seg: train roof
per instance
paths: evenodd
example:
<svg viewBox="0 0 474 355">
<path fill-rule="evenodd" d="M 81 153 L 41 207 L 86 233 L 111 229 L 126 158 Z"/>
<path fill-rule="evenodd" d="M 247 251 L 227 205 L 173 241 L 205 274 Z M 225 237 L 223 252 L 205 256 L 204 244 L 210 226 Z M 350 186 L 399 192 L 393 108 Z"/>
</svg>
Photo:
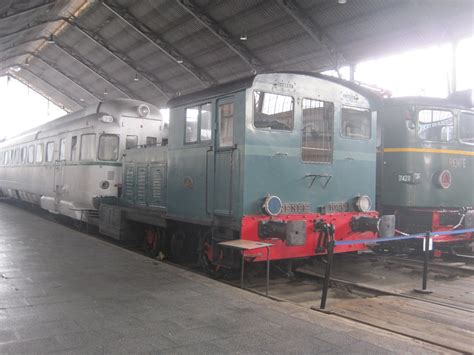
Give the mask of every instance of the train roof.
<svg viewBox="0 0 474 355">
<path fill-rule="evenodd" d="M 462 109 L 472 110 L 473 108 L 471 104 L 465 100 L 456 98 L 458 97 L 444 98 L 431 97 L 413 96 L 408 96 L 406 97 L 400 97 L 385 99 L 384 102 L 384 106 L 409 105 L 416 105 L 431 106 L 443 108 Z"/>
<path fill-rule="evenodd" d="M 1 142 L 0 144 L 11 144 L 11 143 L 31 135 L 36 135 L 42 132 L 68 125 L 77 120 L 87 117 L 92 117 L 97 116 L 97 118 L 103 115 L 110 115 L 115 118 L 121 114 L 134 116 L 138 116 L 138 108 L 142 105 L 148 106 L 150 113 L 145 117 L 148 119 L 152 119 L 161 120 L 161 115 L 159 109 L 155 106 L 142 101 L 130 99 L 119 98 L 117 99 L 112 99 L 100 102 L 96 104 L 88 106 L 83 109 L 60 117 L 11 137 Z"/>
<path fill-rule="evenodd" d="M 270 72 L 268 73 L 262 73 L 226 83 L 207 89 L 186 95 L 174 98 L 168 101 L 168 108 L 176 107 L 191 102 L 203 100 L 218 96 L 223 93 L 231 93 L 240 91 L 248 88 L 252 86 L 256 77 L 263 74 L 271 74 Z M 382 95 L 374 91 L 353 82 L 331 76 L 318 73 L 298 71 L 285 71 L 283 72 L 275 72 L 275 74 L 294 74 L 304 76 L 308 76 L 332 82 L 348 88 L 358 93 L 368 99 L 371 104 L 378 106 L 382 103 Z"/>
</svg>

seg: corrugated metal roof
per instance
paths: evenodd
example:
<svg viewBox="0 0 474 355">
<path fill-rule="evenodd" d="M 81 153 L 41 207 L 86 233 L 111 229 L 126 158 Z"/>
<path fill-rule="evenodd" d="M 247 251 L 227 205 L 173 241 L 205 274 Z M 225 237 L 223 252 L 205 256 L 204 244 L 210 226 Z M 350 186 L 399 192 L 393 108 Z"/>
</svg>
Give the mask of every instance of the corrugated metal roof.
<svg viewBox="0 0 474 355">
<path fill-rule="evenodd" d="M 7 73 L 14 64 L 24 64 L 29 57 L 29 65 L 14 74 L 70 110 L 74 110 L 103 98 L 106 91 L 109 98 L 131 97 L 149 101 L 157 105 L 165 105 L 168 99 L 232 80 L 247 77 L 254 70 L 292 70 L 321 71 L 385 54 L 416 47 L 440 43 L 472 35 L 473 11 L 474 3 L 470 0 L 431 1 L 427 0 L 348 0 L 345 5 L 338 4 L 337 0 L 138 0 L 5 0 L 0 3 L 0 74 Z M 56 44 L 48 43 L 46 39 L 54 33 Z M 240 41 L 241 35 L 247 35 L 247 41 Z"/>
</svg>

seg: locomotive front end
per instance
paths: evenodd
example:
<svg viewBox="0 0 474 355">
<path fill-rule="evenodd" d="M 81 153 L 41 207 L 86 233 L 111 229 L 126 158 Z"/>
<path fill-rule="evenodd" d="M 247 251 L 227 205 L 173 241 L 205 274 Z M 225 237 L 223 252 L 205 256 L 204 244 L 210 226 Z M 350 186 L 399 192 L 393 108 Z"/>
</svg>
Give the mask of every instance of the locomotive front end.
<svg viewBox="0 0 474 355">
<path fill-rule="evenodd" d="M 393 235 L 395 226 L 394 216 L 380 217 L 374 209 L 376 162 L 376 111 L 366 92 L 358 87 L 342 80 L 317 75 L 277 74 L 258 75 L 253 86 L 247 93 L 247 102 L 251 103 L 247 110 L 246 139 L 243 179 L 243 217 L 241 221 L 241 239 L 271 243 L 271 259 L 303 258 L 325 254 L 328 241 L 358 241 Z M 349 243 L 335 246 L 335 253 L 358 251 L 366 248 L 364 243 Z M 248 251 L 246 255 L 254 257 L 256 261 L 265 260 L 266 255 Z"/>
</svg>

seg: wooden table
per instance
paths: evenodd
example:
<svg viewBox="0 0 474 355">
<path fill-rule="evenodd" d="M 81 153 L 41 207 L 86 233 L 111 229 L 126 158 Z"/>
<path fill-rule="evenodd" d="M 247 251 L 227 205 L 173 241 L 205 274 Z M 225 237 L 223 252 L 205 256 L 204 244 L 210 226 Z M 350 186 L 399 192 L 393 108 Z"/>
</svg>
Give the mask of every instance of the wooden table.
<svg viewBox="0 0 474 355">
<path fill-rule="evenodd" d="M 262 248 L 266 248 L 267 254 L 266 282 L 266 295 L 268 298 L 269 284 L 270 262 L 270 248 L 273 244 L 261 242 L 246 240 L 239 239 L 235 240 L 217 243 L 221 246 L 240 250 L 242 255 L 241 268 L 241 288 L 244 289 L 244 273 L 245 257 L 244 253 L 248 250 L 253 250 Z"/>
</svg>

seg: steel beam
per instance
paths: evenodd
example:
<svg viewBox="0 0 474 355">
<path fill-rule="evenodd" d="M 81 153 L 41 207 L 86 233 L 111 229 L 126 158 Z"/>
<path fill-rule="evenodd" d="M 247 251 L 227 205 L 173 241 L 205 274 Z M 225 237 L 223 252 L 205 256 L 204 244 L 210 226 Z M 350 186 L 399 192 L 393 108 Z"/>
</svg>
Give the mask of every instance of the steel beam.
<svg viewBox="0 0 474 355">
<path fill-rule="evenodd" d="M 30 73 L 32 76 L 45 83 L 56 91 L 61 95 L 66 97 L 70 100 L 74 102 L 81 107 L 85 107 L 83 103 L 80 101 L 62 92 L 58 89 L 51 83 L 44 78 L 38 75 L 28 68 L 22 65 L 19 65 L 22 69 Z"/>
<path fill-rule="evenodd" d="M 64 18 L 62 19 L 72 27 L 76 29 L 100 47 L 101 47 L 114 57 L 122 62 L 126 65 L 132 70 L 138 73 L 154 86 L 165 98 L 170 98 L 171 93 L 169 89 L 153 75 L 139 68 L 129 56 L 114 49 L 106 43 L 105 39 L 82 26 L 77 23 L 77 22 L 70 18 Z"/>
<path fill-rule="evenodd" d="M 58 73 L 73 83 L 82 90 L 86 92 L 101 102 L 101 98 L 97 96 L 85 88 L 84 85 L 79 82 L 65 73 L 54 64 L 50 62 L 46 59 L 34 53 L 29 51 L 25 51 L 12 56 L 0 59 L 0 61 L 7 61 L 18 57 L 27 56 L 31 56 L 36 58 L 44 63 Z M 27 66 L 24 64 L 19 64 L 19 66 L 23 67 Z"/>
<path fill-rule="evenodd" d="M 345 62 L 347 61 L 344 56 L 334 43 L 327 33 L 323 30 L 321 26 L 314 22 L 294 0 L 277 0 L 280 7 L 298 23 L 305 31 L 318 45 L 322 45 L 327 51 L 331 57 L 335 67 L 339 67 L 339 61 Z"/>
<path fill-rule="evenodd" d="M 22 10 L 11 12 L 9 13 L 8 11 L 2 14 L 0 14 L 0 21 L 1 21 L 5 19 L 10 19 L 21 16 L 44 9 L 45 8 L 50 7 L 56 3 L 56 0 L 47 0 L 42 4 L 38 5 L 27 9 L 26 10 Z"/>
<path fill-rule="evenodd" d="M 57 106 L 68 112 L 68 113 L 74 111 L 69 107 L 65 106 L 64 103 L 59 102 L 57 101 L 53 98 L 40 90 L 35 88 L 29 83 L 24 79 L 15 73 L 9 72 L 8 71 L 6 75 L 13 77 L 16 81 L 17 80 L 46 99 L 50 101 Z M 2 70 L 4 69 L 0 69 L 0 71 Z"/>
<path fill-rule="evenodd" d="M 132 14 L 126 9 L 114 4 L 110 1 L 103 0 L 101 4 L 122 21 L 135 31 L 155 47 L 166 55 L 177 64 L 180 65 L 197 79 L 203 86 L 208 87 L 216 84 L 216 81 L 210 77 L 207 73 L 200 69 L 173 46 L 151 30 L 148 26 L 142 23 Z"/>
<path fill-rule="evenodd" d="M 37 27 L 64 20 L 61 18 L 57 18 L 57 19 L 41 21 L 33 23 L 32 25 L 29 24 L 13 32 L 11 32 L 5 35 L 0 37 L 0 40 L 14 35 L 18 35 L 19 34 L 35 28 Z"/>
<path fill-rule="evenodd" d="M 233 35 L 231 34 L 214 19 L 207 14 L 204 10 L 191 0 L 177 0 L 178 4 L 195 18 L 218 38 L 233 51 L 253 69 L 258 70 L 265 70 L 265 65 L 256 57 L 252 54 L 248 48 L 235 40 Z"/>
<path fill-rule="evenodd" d="M 41 36 L 43 37 L 39 37 L 27 40 L 20 42 L 15 42 L 9 46 L 1 49 L 2 54 L 3 53 L 21 46 L 34 42 L 42 40 L 47 40 L 48 38 L 49 37 Z"/>
</svg>

